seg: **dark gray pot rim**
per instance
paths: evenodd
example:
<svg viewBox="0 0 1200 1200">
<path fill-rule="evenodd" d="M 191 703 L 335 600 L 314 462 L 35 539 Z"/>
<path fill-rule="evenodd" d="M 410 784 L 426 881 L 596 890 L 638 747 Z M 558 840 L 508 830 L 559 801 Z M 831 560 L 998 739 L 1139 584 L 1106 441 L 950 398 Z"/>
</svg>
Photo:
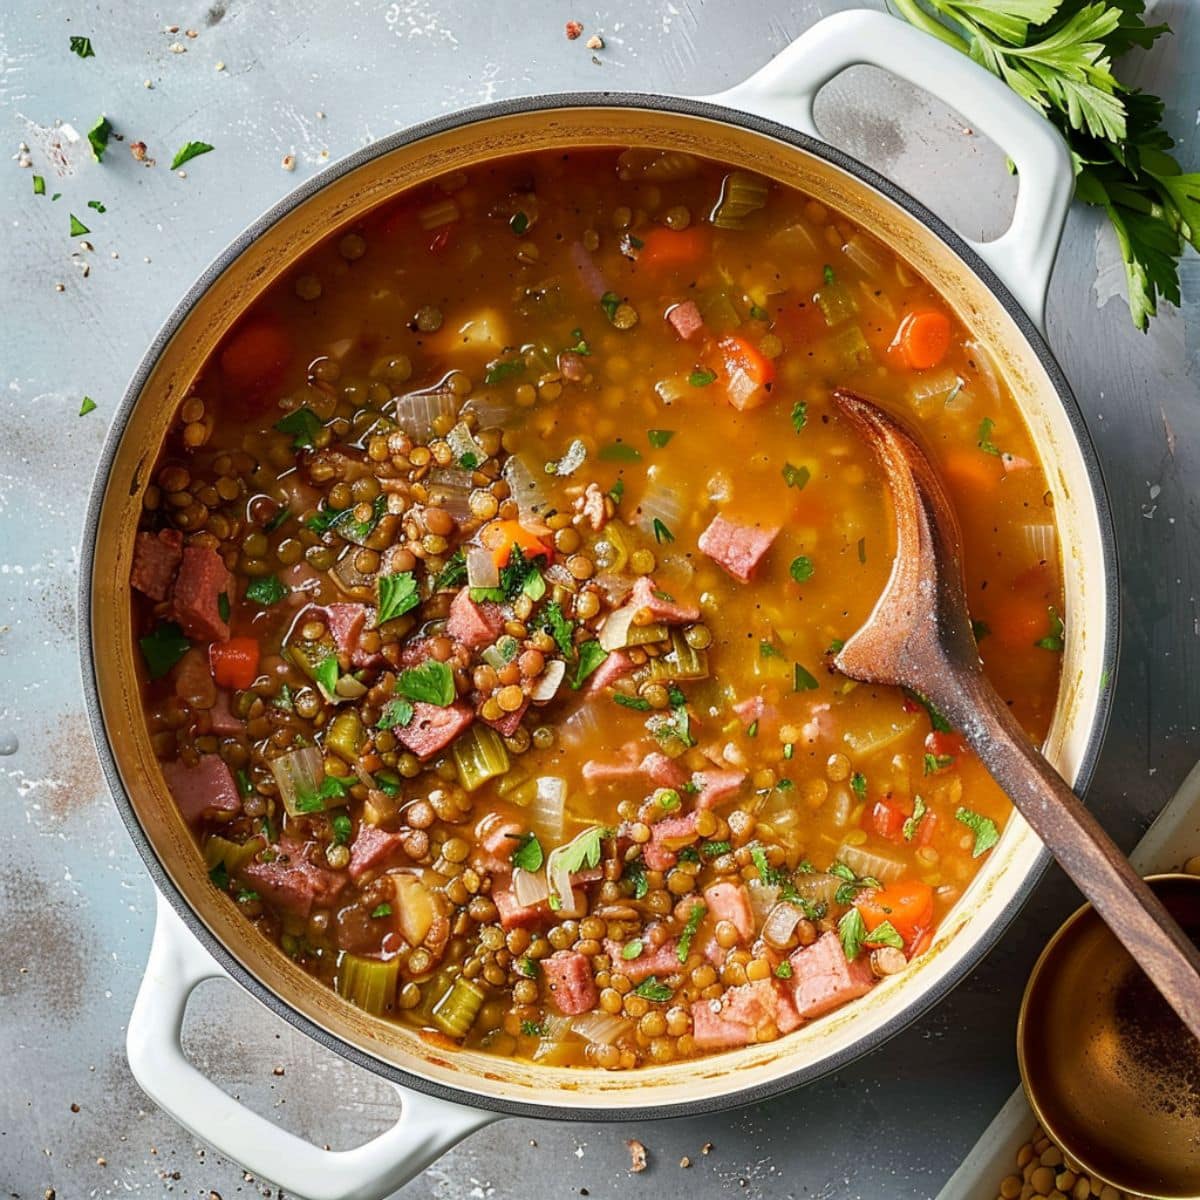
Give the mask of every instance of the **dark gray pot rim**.
<svg viewBox="0 0 1200 1200">
<path fill-rule="evenodd" d="M 694 1116 L 760 1102 L 833 1073 L 886 1042 L 943 999 L 986 955 L 1017 915 L 1051 860 L 1044 848 L 1006 908 L 953 972 L 860 1042 L 829 1059 L 733 1093 L 635 1109 L 622 1108 L 617 1097 L 611 1107 L 569 1107 L 512 1100 L 434 1082 L 383 1061 L 316 1025 L 248 972 L 212 934 L 176 888 L 145 833 L 124 790 L 100 711 L 91 623 L 91 589 L 99 515 L 115 453 L 141 390 L 161 353 L 200 296 L 251 243 L 295 207 L 337 179 L 377 157 L 436 134 L 499 117 L 569 108 L 625 108 L 670 112 L 734 125 L 788 144 L 844 170 L 897 204 L 929 228 L 999 300 L 1037 356 L 1062 404 L 1085 463 L 1099 522 L 1107 581 L 1104 678 L 1108 679 L 1078 772 L 1076 791 L 1084 793 L 1092 779 L 1110 716 L 1119 638 L 1119 597 L 1116 546 L 1110 504 L 1094 446 L 1068 382 L 1040 332 L 995 274 L 952 228 L 905 191 L 840 150 L 773 121 L 705 101 L 643 93 L 578 92 L 506 100 L 434 118 L 376 141 L 323 170 L 288 194 L 236 237 L 191 287 L 159 331 L 132 378 L 109 429 L 92 486 L 82 534 L 78 627 L 85 700 L 103 771 L 123 821 L 154 882 L 197 939 L 228 974 L 268 1008 L 321 1045 L 382 1078 L 444 1100 L 507 1115 L 574 1121 L 641 1120 Z"/>
</svg>

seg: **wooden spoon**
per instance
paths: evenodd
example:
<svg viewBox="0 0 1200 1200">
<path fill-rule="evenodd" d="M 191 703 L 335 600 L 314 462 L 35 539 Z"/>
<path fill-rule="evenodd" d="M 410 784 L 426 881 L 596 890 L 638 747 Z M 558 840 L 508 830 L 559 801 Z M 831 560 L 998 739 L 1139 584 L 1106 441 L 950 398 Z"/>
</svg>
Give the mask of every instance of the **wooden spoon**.
<svg viewBox="0 0 1200 1200">
<path fill-rule="evenodd" d="M 858 681 L 906 687 L 928 699 L 962 735 L 1032 828 L 1194 1035 L 1200 1038 L 1200 954 L 1092 815 L 1035 746 L 984 675 L 968 612 L 962 563 L 961 536 L 948 498 L 928 458 L 904 428 L 872 403 L 845 389 L 836 389 L 833 400 L 872 448 L 884 469 L 897 521 L 897 549 L 891 576 L 868 620 L 846 643 L 834 660 L 839 671 Z"/>
</svg>

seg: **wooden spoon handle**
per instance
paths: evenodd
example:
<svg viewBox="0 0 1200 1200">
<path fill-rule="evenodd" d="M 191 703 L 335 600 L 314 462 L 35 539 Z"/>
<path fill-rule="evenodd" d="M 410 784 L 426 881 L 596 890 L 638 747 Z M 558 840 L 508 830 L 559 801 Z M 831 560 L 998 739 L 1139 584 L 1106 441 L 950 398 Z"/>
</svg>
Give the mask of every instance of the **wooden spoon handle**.
<svg viewBox="0 0 1200 1200">
<path fill-rule="evenodd" d="M 989 771 L 1067 873 L 1193 1034 L 1200 1039 L 1200 952 L 1181 929 L 1098 822 L 1029 739 L 1008 708 L 980 671 L 967 678 L 945 683 L 931 699 L 962 732 Z"/>
</svg>

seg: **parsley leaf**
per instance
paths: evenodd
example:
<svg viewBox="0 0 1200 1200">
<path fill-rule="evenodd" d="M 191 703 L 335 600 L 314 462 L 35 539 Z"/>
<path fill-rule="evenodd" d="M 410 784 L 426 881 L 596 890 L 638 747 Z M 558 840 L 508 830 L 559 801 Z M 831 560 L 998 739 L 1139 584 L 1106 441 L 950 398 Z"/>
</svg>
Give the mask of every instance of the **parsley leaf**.
<svg viewBox="0 0 1200 1200">
<path fill-rule="evenodd" d="M 531 832 L 522 836 L 510 857 L 511 862 L 514 868 L 519 868 L 528 872 L 536 872 L 542 867 L 544 860 L 544 851 L 536 834 Z"/>
<path fill-rule="evenodd" d="M 573 637 L 575 624 L 565 616 L 559 603 L 552 600 L 547 603 L 542 610 L 543 620 L 543 627 L 552 637 L 565 658 L 573 658 L 575 654 Z"/>
<path fill-rule="evenodd" d="M 803 489 L 811 478 L 811 473 L 808 467 L 804 466 L 797 467 L 790 463 L 785 463 L 781 472 L 786 484 L 789 488 Z"/>
<path fill-rule="evenodd" d="M 633 898 L 642 899 L 647 895 L 648 889 L 645 864 L 639 857 L 626 862 L 622 875 L 622 880 L 633 884 Z"/>
<path fill-rule="evenodd" d="M 854 794 L 861 799 L 865 797 L 867 792 L 867 781 L 865 776 L 860 772 L 855 771 L 852 775 L 850 781 L 850 787 Z"/>
<path fill-rule="evenodd" d="M 677 945 L 677 956 L 680 963 L 686 962 L 694 938 L 708 910 L 704 903 L 696 903 L 690 911 L 683 931 Z"/>
<path fill-rule="evenodd" d="M 691 386 L 699 388 L 707 386 L 714 382 L 717 377 L 715 372 L 705 368 L 696 368 L 689 375 L 689 382 Z"/>
<path fill-rule="evenodd" d="M 622 945 L 621 952 L 621 958 L 626 961 L 630 961 L 640 956 L 644 948 L 642 940 L 636 938 Z"/>
<path fill-rule="evenodd" d="M 415 577 L 412 572 L 405 571 L 386 575 L 380 575 L 377 580 L 379 600 L 376 619 L 378 624 L 383 624 L 408 612 L 419 605 L 420 601 Z"/>
<path fill-rule="evenodd" d="M 78 415 L 82 417 L 95 410 L 97 406 L 94 400 L 89 396 L 85 395 L 82 400 Z"/>
<path fill-rule="evenodd" d="M 1062 619 L 1054 607 L 1048 607 L 1049 631 L 1048 635 L 1034 642 L 1035 647 L 1055 652 L 1062 652 L 1065 644 L 1065 627 Z"/>
<path fill-rule="evenodd" d="M 790 564 L 789 571 L 792 579 L 798 584 L 803 583 L 812 578 L 814 571 L 812 560 L 806 556 L 797 556 Z"/>
<path fill-rule="evenodd" d="M 979 427 L 977 437 L 977 445 L 983 452 L 995 456 L 1000 456 L 1002 451 L 991 439 L 995 423 L 990 417 L 983 417 Z"/>
<path fill-rule="evenodd" d="M 191 643 L 185 638 L 179 625 L 173 622 L 162 622 L 150 634 L 138 640 L 151 679 L 158 679 L 166 675 L 191 647 Z"/>
<path fill-rule="evenodd" d="M 411 723 L 415 711 L 412 704 L 407 698 L 397 697 L 389 701 L 383 708 L 375 727 L 382 729 L 389 729 L 399 726 L 404 727 Z"/>
<path fill-rule="evenodd" d="M 275 575 L 256 577 L 248 583 L 245 593 L 245 598 L 263 607 L 268 607 L 279 602 L 289 593 Z"/>
<path fill-rule="evenodd" d="M 672 999 L 674 993 L 672 988 L 667 984 L 658 982 L 656 976 L 652 975 L 633 989 L 633 994 L 656 1003 L 664 1003 Z"/>
<path fill-rule="evenodd" d="M 621 303 L 620 297 L 612 291 L 608 291 L 602 295 L 599 302 L 602 309 L 611 323 L 615 314 Z"/>
<path fill-rule="evenodd" d="M 904 944 L 903 939 L 890 921 L 885 920 L 867 933 L 864 939 L 865 944 L 872 946 L 887 946 L 899 949 L 903 949 Z"/>
<path fill-rule="evenodd" d="M 902 835 L 906 841 L 912 841 L 917 832 L 919 826 L 927 811 L 927 807 L 923 797 L 918 794 L 914 798 L 914 806 L 913 813 L 905 821 L 902 828 Z"/>
<path fill-rule="evenodd" d="M 662 448 L 668 445 L 668 444 L 675 435 L 676 431 L 663 429 L 652 429 L 647 432 L 648 439 L 651 445 L 656 448 Z"/>
<path fill-rule="evenodd" d="M 924 707 L 928 713 L 933 730 L 939 732 L 952 732 L 952 726 L 948 720 L 929 699 L 912 689 L 905 688 L 905 693 L 910 699 Z"/>
<path fill-rule="evenodd" d="M 71 36 L 69 39 L 69 47 L 72 52 L 82 59 L 84 59 L 95 56 L 90 38 L 85 36 Z"/>
<path fill-rule="evenodd" d="M 348 813 L 344 812 L 331 813 L 330 822 L 334 843 L 340 845 L 345 845 L 350 842 L 353 830 L 352 821 Z"/>
<path fill-rule="evenodd" d="M 539 563 L 544 557 L 540 555 L 530 559 L 526 558 L 520 546 L 513 544 L 508 562 L 500 571 L 500 589 L 505 599 L 513 601 L 524 591 L 533 600 L 540 599 L 545 592 L 545 583 L 540 574 Z"/>
<path fill-rule="evenodd" d="M 793 668 L 793 690 L 797 692 L 819 688 L 819 681 L 800 664 L 796 663 Z"/>
<path fill-rule="evenodd" d="M 392 915 L 392 908 L 389 903 L 385 902 L 378 905 L 372 910 L 370 915 L 372 919 L 377 919 Z"/>
<path fill-rule="evenodd" d="M 935 755 L 931 753 L 925 753 L 923 757 L 924 771 L 925 775 L 935 774 L 953 764 L 954 759 L 952 755 Z"/>
<path fill-rule="evenodd" d="M 323 692 L 327 699 L 333 700 L 338 679 L 340 674 L 338 661 L 335 654 L 329 652 L 320 662 L 315 669 L 314 676 L 319 688 Z"/>
<path fill-rule="evenodd" d="M 571 686 L 574 690 L 578 690 L 586 680 L 605 660 L 608 656 L 608 652 L 603 649 L 598 640 L 590 640 L 581 644 L 578 648 L 579 659 L 575 674 L 571 681 Z"/>
<path fill-rule="evenodd" d="M 637 711 L 649 711 L 650 707 L 649 701 L 641 697 L 629 696 L 619 692 L 614 692 L 612 696 L 613 701 L 619 705 Z"/>
<path fill-rule="evenodd" d="M 858 955 L 867 936 L 867 932 L 861 913 L 857 907 L 851 907 L 841 918 L 838 923 L 838 933 L 845 956 L 848 961 L 853 961 Z"/>
<path fill-rule="evenodd" d="M 403 670 L 396 683 L 396 692 L 414 701 L 427 703 L 440 707 L 447 707 L 453 703 L 456 697 L 453 673 L 448 664 L 431 659 L 414 668 Z"/>
<path fill-rule="evenodd" d="M 971 856 L 975 858 L 980 857 L 998 843 L 1000 834 L 994 820 L 961 806 L 956 810 L 955 818 L 974 833 L 974 843 Z"/>
<path fill-rule="evenodd" d="M 460 586 L 467 579 L 467 572 L 464 552 L 459 548 L 447 561 L 434 583 L 433 590 L 435 592 Z"/>
<path fill-rule="evenodd" d="M 304 406 L 289 413 L 274 425 L 275 430 L 293 435 L 292 445 L 294 449 L 312 448 L 315 444 L 315 436 L 324 425 L 310 408 Z"/>
<path fill-rule="evenodd" d="M 214 146 L 200 141 L 189 141 L 177 151 L 172 161 L 170 169 L 175 170 L 194 158 L 212 151 Z"/>
<path fill-rule="evenodd" d="M 799 433 L 807 424 L 807 402 L 803 401 L 797 401 L 793 406 L 791 413 L 791 422 L 795 432 Z"/>
<path fill-rule="evenodd" d="M 96 161 L 101 162 L 103 158 L 113 127 L 106 117 L 102 116 L 95 123 L 88 132 L 88 139 Z"/>
<path fill-rule="evenodd" d="M 230 618 L 231 611 L 229 598 L 227 592 L 222 591 L 218 594 L 217 601 L 218 615 L 223 622 L 228 623 Z"/>
<path fill-rule="evenodd" d="M 675 542 L 675 536 L 667 525 L 660 518 L 653 518 L 652 527 L 656 542 L 660 544 L 667 543 L 667 544 Z"/>
<path fill-rule="evenodd" d="M 785 960 L 780 962 L 776 968 L 774 973 L 776 977 L 784 980 L 791 979 L 793 975 L 793 969 L 790 961 Z"/>
<path fill-rule="evenodd" d="M 545 1027 L 540 1023 L 529 1019 L 521 1021 L 520 1030 L 523 1036 L 542 1038 L 545 1034 Z"/>
</svg>

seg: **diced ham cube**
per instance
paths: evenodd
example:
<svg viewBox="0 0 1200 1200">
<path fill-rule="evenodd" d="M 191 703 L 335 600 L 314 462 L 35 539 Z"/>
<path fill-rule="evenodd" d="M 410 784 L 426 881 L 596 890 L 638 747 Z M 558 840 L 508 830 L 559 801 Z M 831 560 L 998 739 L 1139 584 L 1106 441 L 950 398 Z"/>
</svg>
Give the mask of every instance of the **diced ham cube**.
<svg viewBox="0 0 1200 1200">
<path fill-rule="evenodd" d="M 802 1019 L 812 1019 L 866 993 L 875 982 L 867 954 L 860 954 L 853 963 L 847 961 L 838 936 L 833 931 L 823 934 L 813 945 L 796 950 L 789 959 L 793 971 L 792 986 L 796 1011 Z"/>
<path fill-rule="evenodd" d="M 361 824 L 350 849 L 349 875 L 356 884 L 362 876 L 389 863 L 402 852 L 404 837 L 400 834 L 383 830 L 368 824 Z"/>
<path fill-rule="evenodd" d="M 634 959 L 625 959 L 622 953 L 622 945 L 610 939 L 606 939 L 604 945 L 612 963 L 612 971 L 622 973 L 635 984 L 652 975 L 660 977 L 678 972 L 683 968 L 678 955 L 678 943 L 672 939 L 655 948 L 646 948 Z"/>
<path fill-rule="evenodd" d="M 679 788 L 687 782 L 688 774 L 684 768 L 662 753 L 655 751 L 638 758 L 639 750 L 637 743 L 629 743 L 622 748 L 623 759 L 613 762 L 599 762 L 590 760 L 584 764 L 582 771 L 583 779 L 590 785 L 632 780 L 644 777 L 656 786 Z"/>
<path fill-rule="evenodd" d="M 598 1001 L 598 993 L 595 985 L 589 960 L 579 951 L 558 951 L 541 961 L 541 971 L 551 1000 L 560 1012 L 569 1015 L 583 1014 L 594 1008 Z"/>
<path fill-rule="evenodd" d="M 667 310 L 666 318 L 680 338 L 686 341 L 703 330 L 703 319 L 697 304 L 693 301 L 689 300 L 672 306 Z"/>
<path fill-rule="evenodd" d="M 235 780 L 229 768 L 218 754 L 202 754 L 194 767 L 179 761 L 164 763 L 162 769 L 167 786 L 187 824 L 194 826 L 208 819 L 228 819 L 241 811 L 241 800 Z"/>
<path fill-rule="evenodd" d="M 617 680 L 631 673 L 634 669 L 634 664 L 625 650 L 614 650 L 609 653 L 587 682 L 587 692 L 592 693 L 598 692 L 608 687 Z"/>
<path fill-rule="evenodd" d="M 441 751 L 471 725 L 475 715 L 469 706 L 459 701 L 444 707 L 417 700 L 414 704 L 414 716 L 407 726 L 394 726 L 393 732 L 405 747 L 424 761 Z"/>
<path fill-rule="evenodd" d="M 361 647 L 361 637 L 366 625 L 370 611 L 366 605 L 360 603 L 340 602 L 325 606 L 320 611 L 339 651 L 347 655 L 352 667 L 367 667 L 376 665 L 382 661 L 382 654 L 368 652 Z"/>
<path fill-rule="evenodd" d="M 550 916 L 549 904 L 543 901 L 535 905 L 520 905 L 510 887 L 496 888 L 494 885 L 491 895 L 492 900 L 496 907 L 502 927 L 506 930 L 517 928 L 528 928 L 544 921 Z"/>
<path fill-rule="evenodd" d="M 744 885 L 723 881 L 707 887 L 703 894 L 711 916 L 717 921 L 724 920 L 733 924 L 743 942 L 749 943 L 753 938 L 755 931 L 753 912 L 748 893 Z"/>
<path fill-rule="evenodd" d="M 691 1006 L 694 1046 L 700 1050 L 721 1050 L 744 1046 L 750 1043 L 754 1035 L 749 1026 L 723 1016 L 721 1002 L 717 1000 L 696 1000 Z"/>
<path fill-rule="evenodd" d="M 220 736 L 234 736 L 245 732 L 245 722 L 234 715 L 229 708 L 229 697 L 228 692 L 221 690 L 216 693 L 215 701 L 209 712 L 211 732 Z"/>
<path fill-rule="evenodd" d="M 511 872 L 511 858 L 524 832 L 522 825 L 517 821 L 497 813 L 490 813 L 479 822 L 476 829 L 477 849 L 472 861 L 481 869 L 494 873 Z"/>
<path fill-rule="evenodd" d="M 687 781 L 687 772 L 680 764 L 663 753 L 655 751 L 646 755 L 641 764 L 641 771 L 658 787 L 681 788 Z"/>
<path fill-rule="evenodd" d="M 679 604 L 674 601 L 665 599 L 664 594 L 649 576 L 639 576 L 632 589 L 627 603 L 638 609 L 648 610 L 654 619 L 667 623 L 687 623 L 697 621 L 700 615 L 698 607 L 694 605 Z"/>
<path fill-rule="evenodd" d="M 650 825 L 651 839 L 643 845 L 642 856 L 646 866 L 653 870 L 667 871 L 677 864 L 679 849 L 694 842 L 697 838 L 696 825 L 696 812 L 665 818 Z"/>
<path fill-rule="evenodd" d="M 242 869 L 242 874 L 266 902 L 302 919 L 307 919 L 314 907 L 328 908 L 335 902 L 349 880 L 348 874 L 315 866 L 306 860 L 297 849 L 289 855 L 287 861 L 252 862 Z"/>
<path fill-rule="evenodd" d="M 199 641 L 227 641 L 230 636 L 229 626 L 220 614 L 220 594 L 230 595 L 231 578 L 222 558 L 212 549 L 206 547 L 186 546 L 182 552 L 182 557 L 172 594 L 172 602 L 175 615 L 185 635 Z"/>
<path fill-rule="evenodd" d="M 470 587 L 464 586 L 455 596 L 451 604 L 446 626 L 446 633 L 461 644 L 471 649 L 476 649 L 489 644 L 497 638 L 503 629 L 505 619 L 503 611 L 499 605 L 491 602 L 477 603 L 470 598 Z"/>
<path fill-rule="evenodd" d="M 749 581 L 779 532 L 779 526 L 748 525 L 731 521 L 718 513 L 697 540 L 699 549 L 741 582 Z"/>
<path fill-rule="evenodd" d="M 558 354 L 558 366 L 563 378 L 569 382 L 579 382 L 585 378 L 587 371 L 587 366 L 584 356 L 578 353 L 570 351 L 563 351 Z"/>
<path fill-rule="evenodd" d="M 722 803 L 738 792 L 747 778 L 746 772 L 734 770 L 705 770 L 694 772 L 690 781 L 699 789 L 695 796 L 695 806 L 700 809 L 708 809 Z"/>
<path fill-rule="evenodd" d="M 766 979 L 728 989 L 719 1000 L 699 1000 L 692 1004 L 693 1035 L 697 1049 L 724 1049 L 772 1040 L 798 1026 L 799 1020 L 790 1000 L 774 980 Z"/>
<path fill-rule="evenodd" d="M 482 718 L 486 723 L 505 737 L 511 737 L 519 726 L 524 715 L 530 704 L 530 699 L 526 699 L 520 708 L 515 711 L 503 713 L 500 717 L 493 720 Z"/>
<path fill-rule="evenodd" d="M 157 602 L 165 600 L 182 557 L 183 533 L 174 529 L 164 529 L 155 534 L 148 532 L 137 533 L 130 577 L 131 586 Z"/>
</svg>

